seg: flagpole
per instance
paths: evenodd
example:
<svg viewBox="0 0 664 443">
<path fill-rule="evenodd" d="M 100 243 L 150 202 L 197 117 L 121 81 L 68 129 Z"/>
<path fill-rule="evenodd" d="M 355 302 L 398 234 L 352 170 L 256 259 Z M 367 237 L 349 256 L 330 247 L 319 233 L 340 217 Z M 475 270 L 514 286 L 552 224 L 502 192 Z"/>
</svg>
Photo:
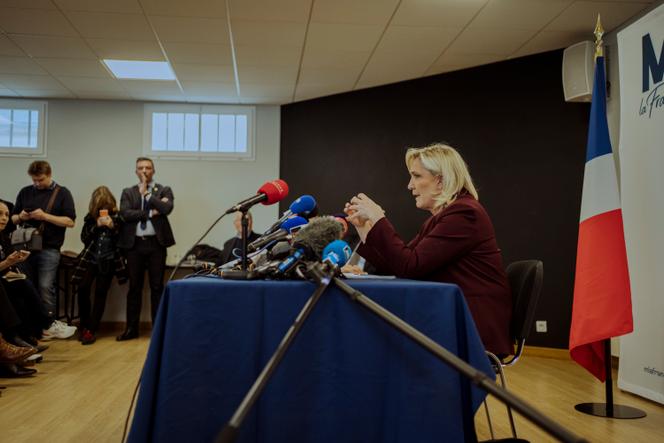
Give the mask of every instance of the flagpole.
<svg viewBox="0 0 664 443">
<path fill-rule="evenodd" d="M 580 412 L 591 415 L 602 417 L 621 419 L 633 419 L 642 418 L 646 416 L 645 412 L 639 409 L 623 405 L 615 405 L 613 399 L 612 355 L 611 354 L 611 338 L 607 338 L 603 341 L 604 355 L 605 383 L 605 403 L 582 403 L 575 405 L 575 409 Z M 601 24 L 600 15 L 598 14 L 596 26 L 594 32 L 596 38 L 595 43 L 595 60 L 599 57 L 603 57 L 603 42 L 602 38 L 604 31 Z M 606 85 L 597 85 L 603 89 Z"/>
</svg>

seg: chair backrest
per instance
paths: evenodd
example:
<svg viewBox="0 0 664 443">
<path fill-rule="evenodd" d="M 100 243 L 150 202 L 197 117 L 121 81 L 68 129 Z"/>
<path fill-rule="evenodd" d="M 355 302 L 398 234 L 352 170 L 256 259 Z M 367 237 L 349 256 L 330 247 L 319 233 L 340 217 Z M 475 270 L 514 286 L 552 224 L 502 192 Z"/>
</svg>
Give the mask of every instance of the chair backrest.
<svg viewBox="0 0 664 443">
<path fill-rule="evenodd" d="M 535 312 L 541 291 L 543 279 L 543 262 L 539 260 L 525 260 L 511 263 L 506 270 L 512 293 L 513 308 L 511 326 L 511 335 L 520 346 L 528 336 L 532 327 L 534 320 Z"/>
</svg>

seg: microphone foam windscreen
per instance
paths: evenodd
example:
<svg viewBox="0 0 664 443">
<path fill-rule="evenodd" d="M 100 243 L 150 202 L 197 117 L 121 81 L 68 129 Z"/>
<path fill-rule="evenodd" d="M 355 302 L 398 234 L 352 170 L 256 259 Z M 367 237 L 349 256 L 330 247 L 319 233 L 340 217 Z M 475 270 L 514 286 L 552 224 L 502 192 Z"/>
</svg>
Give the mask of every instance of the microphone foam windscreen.
<svg viewBox="0 0 664 443">
<path fill-rule="evenodd" d="M 342 225 L 332 217 L 320 217 L 309 221 L 307 225 L 297 232 L 294 237 L 294 245 L 300 246 L 313 255 L 310 259 L 321 259 L 324 248 L 330 243 L 340 238 L 342 231 Z"/>
<path fill-rule="evenodd" d="M 267 197 L 266 201 L 261 203 L 265 205 L 270 205 L 280 201 L 288 195 L 289 189 L 287 183 L 283 180 L 278 179 L 271 181 L 264 184 L 259 188 L 258 193 L 264 193 Z"/>
<path fill-rule="evenodd" d="M 292 229 L 307 224 L 308 220 L 303 217 L 299 216 L 295 216 L 285 220 L 280 226 L 280 229 L 283 229 L 290 233 Z"/>
<path fill-rule="evenodd" d="M 291 204 L 289 208 L 292 213 L 303 216 L 308 216 L 316 208 L 317 204 L 315 199 L 310 195 L 302 195 Z"/>
</svg>

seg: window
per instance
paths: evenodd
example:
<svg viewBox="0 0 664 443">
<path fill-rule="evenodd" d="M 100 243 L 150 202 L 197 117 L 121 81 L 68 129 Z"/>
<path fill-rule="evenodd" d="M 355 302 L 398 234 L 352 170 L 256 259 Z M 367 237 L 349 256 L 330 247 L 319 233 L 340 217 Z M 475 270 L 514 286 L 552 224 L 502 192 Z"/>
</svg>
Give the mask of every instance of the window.
<svg viewBox="0 0 664 443">
<path fill-rule="evenodd" d="M 155 105 L 145 105 L 144 144 L 144 153 L 151 156 L 181 158 L 254 159 L 253 149 L 255 108 L 248 106 L 176 105 Z"/>
<path fill-rule="evenodd" d="M 17 156 L 45 156 L 45 140 L 46 102 L 27 100 L 14 100 L 0 99 L 0 155 Z"/>
</svg>

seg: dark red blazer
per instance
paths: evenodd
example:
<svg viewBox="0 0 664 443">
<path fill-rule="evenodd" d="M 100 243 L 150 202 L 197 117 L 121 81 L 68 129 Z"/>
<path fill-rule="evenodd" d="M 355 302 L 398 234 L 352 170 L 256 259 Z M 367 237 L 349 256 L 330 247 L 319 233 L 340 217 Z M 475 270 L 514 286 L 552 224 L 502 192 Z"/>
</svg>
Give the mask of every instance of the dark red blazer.
<svg viewBox="0 0 664 443">
<path fill-rule="evenodd" d="M 473 196 L 465 192 L 451 204 L 425 222 L 415 238 L 406 245 L 386 218 L 379 220 L 370 231 L 364 244 L 357 251 L 382 273 L 393 274 L 397 277 L 457 284 L 462 290 L 486 349 L 494 353 L 507 355 L 514 353 L 509 330 L 512 306 L 511 294 L 492 224 L 484 208 Z"/>
</svg>

